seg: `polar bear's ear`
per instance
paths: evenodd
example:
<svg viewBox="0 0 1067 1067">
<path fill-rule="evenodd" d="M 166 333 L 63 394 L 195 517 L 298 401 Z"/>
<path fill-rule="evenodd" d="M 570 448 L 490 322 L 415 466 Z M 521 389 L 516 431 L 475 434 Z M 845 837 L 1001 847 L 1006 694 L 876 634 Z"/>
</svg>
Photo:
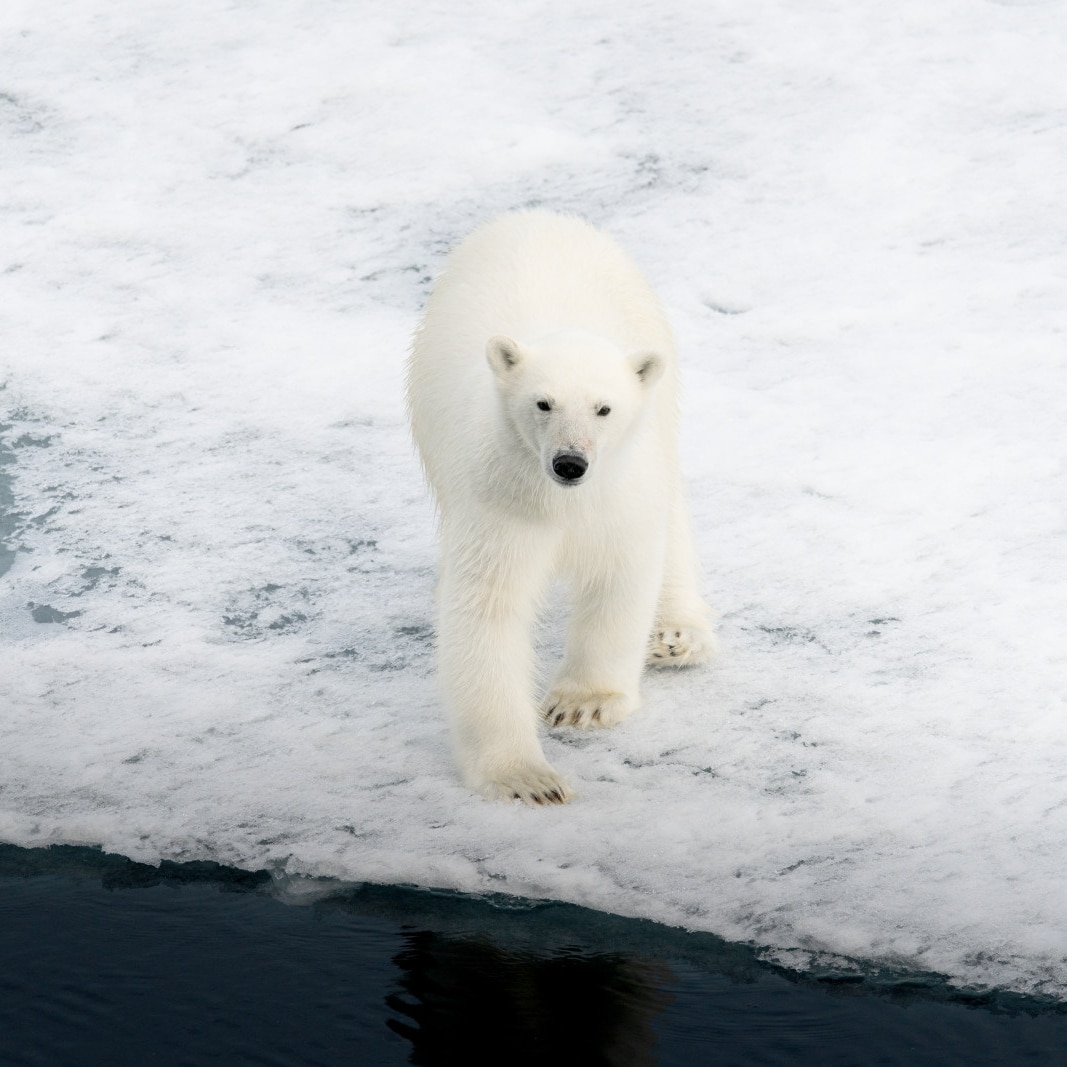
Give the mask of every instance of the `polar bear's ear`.
<svg viewBox="0 0 1067 1067">
<path fill-rule="evenodd" d="M 523 353 L 517 342 L 504 335 L 496 335 L 489 339 L 486 348 L 486 355 L 490 365 L 499 378 L 505 378 L 516 369 L 522 361 Z"/>
<path fill-rule="evenodd" d="M 649 387 L 659 380 L 665 369 L 664 360 L 658 353 L 645 351 L 634 354 L 629 357 L 629 363 L 643 386 Z"/>
</svg>

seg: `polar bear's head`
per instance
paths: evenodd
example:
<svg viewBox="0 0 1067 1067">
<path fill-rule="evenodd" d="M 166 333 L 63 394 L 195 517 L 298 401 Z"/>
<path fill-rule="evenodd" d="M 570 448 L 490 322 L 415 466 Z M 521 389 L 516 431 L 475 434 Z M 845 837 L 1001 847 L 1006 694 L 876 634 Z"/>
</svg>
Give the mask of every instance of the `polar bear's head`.
<svg viewBox="0 0 1067 1067">
<path fill-rule="evenodd" d="M 609 341 L 595 335 L 574 332 L 551 336 L 526 345 L 500 334 L 487 341 L 487 358 L 496 378 L 497 389 L 505 416 L 528 448 L 536 455 L 546 476 L 561 486 L 574 487 L 588 480 L 596 459 L 628 436 L 647 411 L 655 384 L 665 371 L 663 357 L 650 351 L 627 355 Z"/>
</svg>

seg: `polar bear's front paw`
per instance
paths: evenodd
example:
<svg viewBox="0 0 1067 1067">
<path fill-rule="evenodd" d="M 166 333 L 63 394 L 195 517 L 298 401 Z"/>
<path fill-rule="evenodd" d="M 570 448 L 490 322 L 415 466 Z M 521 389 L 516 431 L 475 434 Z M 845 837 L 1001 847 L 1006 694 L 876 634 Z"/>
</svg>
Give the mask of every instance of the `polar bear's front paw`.
<svg viewBox="0 0 1067 1067">
<path fill-rule="evenodd" d="M 482 785 L 480 791 L 489 799 L 510 801 L 519 800 L 528 805 L 563 804 L 574 798 L 574 793 L 563 779 L 547 764 L 536 764 L 516 767 L 494 775 Z"/>
<path fill-rule="evenodd" d="M 684 666 L 702 662 L 714 653 L 716 645 L 713 633 L 707 628 L 681 625 L 664 625 L 655 629 L 652 634 L 647 660 L 648 665 L 654 667 L 669 667 Z"/>
<path fill-rule="evenodd" d="M 636 708 L 638 702 L 621 692 L 596 691 L 571 684 L 556 686 L 545 699 L 543 707 L 543 718 L 550 727 L 569 725 L 584 729 L 614 726 L 630 716 Z"/>
</svg>

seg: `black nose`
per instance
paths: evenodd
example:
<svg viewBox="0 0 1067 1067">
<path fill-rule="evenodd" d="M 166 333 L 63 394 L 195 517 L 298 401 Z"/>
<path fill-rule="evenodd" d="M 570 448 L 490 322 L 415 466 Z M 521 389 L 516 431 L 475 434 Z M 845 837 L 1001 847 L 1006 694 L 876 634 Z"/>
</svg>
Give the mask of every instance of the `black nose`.
<svg viewBox="0 0 1067 1067">
<path fill-rule="evenodd" d="M 580 480 L 588 468 L 588 460 L 580 454 L 575 453 L 561 452 L 554 457 L 552 467 L 554 473 L 558 479 L 564 482 L 574 482 Z"/>
</svg>

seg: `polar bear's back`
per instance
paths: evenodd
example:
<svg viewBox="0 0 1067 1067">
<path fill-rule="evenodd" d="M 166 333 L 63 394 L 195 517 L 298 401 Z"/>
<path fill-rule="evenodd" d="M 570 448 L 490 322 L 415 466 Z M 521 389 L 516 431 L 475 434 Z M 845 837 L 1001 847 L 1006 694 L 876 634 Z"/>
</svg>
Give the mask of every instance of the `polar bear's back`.
<svg viewBox="0 0 1067 1067">
<path fill-rule="evenodd" d="M 474 347 L 477 360 L 483 358 L 485 340 L 497 333 L 522 341 L 556 330 L 583 330 L 609 338 L 625 350 L 656 349 L 669 359 L 673 357 L 672 336 L 657 300 L 640 271 L 612 239 L 578 218 L 541 211 L 525 211 L 502 215 L 474 232 L 452 252 L 427 306 L 421 335 L 445 336 L 465 348 Z"/>
</svg>

